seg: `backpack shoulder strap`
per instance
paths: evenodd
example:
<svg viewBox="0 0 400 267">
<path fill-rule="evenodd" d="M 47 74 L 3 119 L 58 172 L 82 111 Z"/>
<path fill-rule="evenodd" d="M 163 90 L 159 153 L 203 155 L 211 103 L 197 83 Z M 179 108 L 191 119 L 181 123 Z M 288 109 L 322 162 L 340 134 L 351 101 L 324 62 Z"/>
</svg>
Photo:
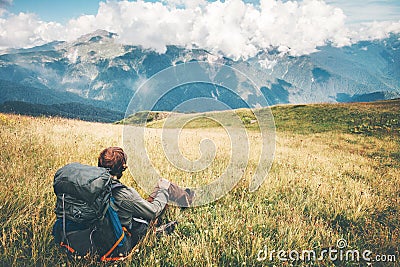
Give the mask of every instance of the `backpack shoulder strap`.
<svg viewBox="0 0 400 267">
<path fill-rule="evenodd" d="M 127 188 L 125 185 L 118 181 L 113 180 L 112 183 L 111 188 L 113 192 L 114 189 L 123 188 Z"/>
</svg>

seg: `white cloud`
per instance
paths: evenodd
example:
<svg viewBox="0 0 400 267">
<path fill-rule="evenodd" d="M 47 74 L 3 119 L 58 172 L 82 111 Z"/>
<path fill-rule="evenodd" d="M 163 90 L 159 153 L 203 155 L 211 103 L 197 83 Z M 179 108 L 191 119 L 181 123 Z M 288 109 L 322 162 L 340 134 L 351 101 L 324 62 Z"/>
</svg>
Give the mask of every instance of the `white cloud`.
<svg viewBox="0 0 400 267">
<path fill-rule="evenodd" d="M 6 19 L 0 17 L 0 48 L 21 47 L 29 47 L 46 43 L 62 37 L 61 33 L 64 28 L 60 24 L 52 22 L 44 22 L 39 20 L 35 14 L 25 13 L 21 13 L 17 15 L 13 14 L 9 15 Z"/>
<path fill-rule="evenodd" d="M 348 17 L 346 22 L 349 24 L 355 24 L 376 21 L 382 21 L 399 20 L 400 8 L 400 1 L 396 0 L 335 0 L 326 0 L 327 3 L 331 5 L 336 6 L 342 9 Z"/>
<path fill-rule="evenodd" d="M 246 4 L 240 0 L 227 0 L 223 3 L 219 1 L 210 3 L 203 0 L 165 0 L 155 3 L 140 1 L 135 2 L 121 1 L 100 2 L 98 11 L 96 15 L 84 15 L 69 21 L 66 25 L 50 22 L 44 22 L 34 15 L 21 13 L 17 15 L 11 14 L 4 18 L 0 18 L 0 48 L 33 46 L 54 40 L 64 40 L 71 41 L 84 34 L 92 32 L 98 29 L 103 29 L 119 34 L 118 41 L 122 43 L 142 46 L 164 52 L 167 45 L 179 45 L 187 47 L 199 47 L 234 58 L 254 56 L 259 50 L 277 47 L 281 51 L 287 51 L 293 55 L 307 54 L 315 51 L 317 46 L 321 46 L 329 42 L 339 46 L 348 45 L 355 41 L 366 39 L 383 38 L 390 32 L 400 32 L 400 22 L 377 22 L 349 28 L 346 22 L 346 16 L 340 8 L 329 5 L 320 0 L 289 1 L 285 2 L 277 0 L 261 0 L 259 5 Z"/>
<path fill-rule="evenodd" d="M 400 33 L 400 20 L 396 22 L 387 21 L 379 22 L 377 22 L 377 21 L 369 23 L 364 23 L 362 24 L 353 31 L 352 36 L 353 36 L 352 40 L 353 42 L 357 42 L 363 40 L 371 40 L 387 38 L 388 37 L 390 33 Z"/>
</svg>

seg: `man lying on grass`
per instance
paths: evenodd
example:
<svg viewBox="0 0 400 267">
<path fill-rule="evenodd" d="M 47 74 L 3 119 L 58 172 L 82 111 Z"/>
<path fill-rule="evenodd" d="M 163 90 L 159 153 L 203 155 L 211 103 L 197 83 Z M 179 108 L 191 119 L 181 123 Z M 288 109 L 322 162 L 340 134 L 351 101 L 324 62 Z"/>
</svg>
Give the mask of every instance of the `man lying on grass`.
<svg viewBox="0 0 400 267">
<path fill-rule="evenodd" d="M 75 163 L 68 164 L 57 171 L 54 180 L 54 190 L 57 196 L 56 211 L 57 219 L 53 229 L 56 243 L 67 250 L 68 255 L 81 257 L 96 254 L 104 261 L 112 261 L 124 258 L 147 232 L 150 224 L 157 225 L 157 221 L 164 212 L 168 201 L 173 201 L 182 207 L 190 207 L 195 193 L 189 189 L 183 189 L 165 179 L 160 179 L 147 200 L 143 199 L 136 190 L 121 183 L 120 179 L 127 167 L 127 156 L 123 149 L 118 147 L 110 147 L 103 150 L 98 157 L 98 167 L 94 167 Z M 173 221 L 164 225 L 160 225 L 156 228 L 156 232 L 172 232 L 177 222 Z"/>
</svg>

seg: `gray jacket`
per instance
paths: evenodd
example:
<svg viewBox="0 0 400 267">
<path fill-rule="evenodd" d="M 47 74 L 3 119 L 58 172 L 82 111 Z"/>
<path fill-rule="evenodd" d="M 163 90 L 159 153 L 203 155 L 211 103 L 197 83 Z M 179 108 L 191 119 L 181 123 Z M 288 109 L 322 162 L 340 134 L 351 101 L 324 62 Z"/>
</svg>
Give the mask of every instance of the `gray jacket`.
<svg viewBox="0 0 400 267">
<path fill-rule="evenodd" d="M 169 198 L 168 187 L 164 186 L 161 187 L 159 186 L 156 187 L 155 197 L 153 202 L 149 202 L 141 197 L 139 193 L 133 188 L 122 185 L 118 180 L 112 180 L 113 185 L 118 184 L 117 188 L 113 189 L 112 194 L 114 198 L 114 203 L 112 206 L 116 211 L 123 226 L 130 227 L 133 218 L 139 218 L 148 221 L 152 220 L 156 218 L 161 215 Z"/>
</svg>

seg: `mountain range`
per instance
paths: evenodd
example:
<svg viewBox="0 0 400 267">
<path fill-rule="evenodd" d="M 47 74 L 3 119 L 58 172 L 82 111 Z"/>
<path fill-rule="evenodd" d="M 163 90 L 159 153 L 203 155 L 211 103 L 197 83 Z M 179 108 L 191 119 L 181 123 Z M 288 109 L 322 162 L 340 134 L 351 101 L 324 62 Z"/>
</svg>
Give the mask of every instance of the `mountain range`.
<svg viewBox="0 0 400 267">
<path fill-rule="evenodd" d="M 273 48 L 260 52 L 252 58 L 235 60 L 219 55 L 212 54 L 203 49 L 188 49 L 172 45 L 167 47 L 164 54 L 140 47 L 118 43 L 116 34 L 101 30 L 83 36 L 73 42 L 54 42 L 27 49 L 11 49 L 0 51 L 0 110 L 25 113 L 30 107 L 40 113 L 103 121 L 112 121 L 122 117 L 131 99 L 143 83 L 161 70 L 187 62 L 208 62 L 217 66 L 225 65 L 238 70 L 249 78 L 266 99 L 268 105 L 296 103 L 347 102 L 370 101 L 396 98 L 400 97 L 400 34 L 393 34 L 385 39 L 359 42 L 349 46 L 339 48 L 329 45 L 318 47 L 318 51 L 312 54 L 295 57 Z M 231 108 L 266 106 L 255 98 L 251 101 L 244 101 L 241 95 L 231 91 L 232 87 L 239 86 L 241 81 L 233 73 L 226 78 L 235 81 L 229 89 L 220 84 L 195 83 L 178 86 L 163 96 L 152 109 L 168 111 L 193 98 L 204 97 L 221 101 Z M 215 109 L 214 107 L 194 107 L 184 107 L 182 111 L 205 111 Z M 222 68 L 203 70 L 216 75 L 223 75 Z M 50 113 L 43 112 L 48 106 Z"/>
</svg>

